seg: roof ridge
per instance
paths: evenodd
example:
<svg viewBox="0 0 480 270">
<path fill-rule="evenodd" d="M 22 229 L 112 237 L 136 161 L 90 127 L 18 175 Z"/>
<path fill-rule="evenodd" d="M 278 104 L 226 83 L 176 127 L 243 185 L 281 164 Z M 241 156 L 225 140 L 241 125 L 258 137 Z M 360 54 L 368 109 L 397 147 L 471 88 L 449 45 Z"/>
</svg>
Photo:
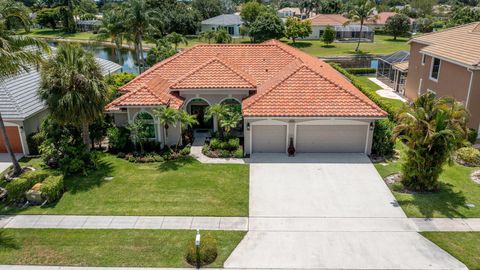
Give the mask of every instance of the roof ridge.
<svg viewBox="0 0 480 270">
<path fill-rule="evenodd" d="M 456 26 L 448 28 L 442 29 L 438 31 L 427 33 L 421 34 L 417 36 L 411 38 L 409 42 L 413 41 L 418 38 L 433 35 L 439 33 L 445 32 L 461 28 L 466 27 L 471 25 L 476 24 L 480 25 L 480 22 L 476 21 L 478 22 L 474 22 L 466 24 Z"/>
<path fill-rule="evenodd" d="M 257 94 L 253 95 L 248 98 L 255 98 L 249 103 L 241 109 L 248 109 L 263 97 L 269 93 L 275 88 L 289 78 L 304 66 L 305 66 L 305 63 L 304 63 L 299 60 L 293 62 L 299 65 L 293 70 L 285 75 L 285 77 L 278 81 L 274 84 L 270 86 L 262 93 L 258 93 L 258 88 L 257 90 Z M 287 71 L 290 67 L 291 69 L 291 65 L 292 64 L 288 65 L 282 70 L 276 73 L 279 74 L 283 72 L 281 71 Z M 268 81 L 263 83 L 263 85 L 268 84 Z M 275 77 L 270 78 L 271 79 Z"/>
<path fill-rule="evenodd" d="M 230 61 L 230 59 L 226 58 L 223 54 L 219 53 L 217 56 L 218 60 L 224 64 L 228 68 L 245 80 L 254 86 L 256 86 L 257 82 L 255 78 L 250 74 L 241 68 L 241 67 Z"/>
</svg>

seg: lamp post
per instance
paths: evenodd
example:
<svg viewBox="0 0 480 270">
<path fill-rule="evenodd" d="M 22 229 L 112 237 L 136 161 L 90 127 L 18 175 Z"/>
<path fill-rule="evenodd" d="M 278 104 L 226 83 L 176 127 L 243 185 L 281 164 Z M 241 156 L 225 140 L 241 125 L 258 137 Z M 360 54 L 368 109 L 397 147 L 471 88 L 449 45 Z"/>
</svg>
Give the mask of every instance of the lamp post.
<svg viewBox="0 0 480 270">
<path fill-rule="evenodd" d="M 200 250 L 201 238 L 200 231 L 201 230 L 197 229 L 195 241 L 196 255 L 196 268 L 199 269 L 200 269 Z"/>
</svg>

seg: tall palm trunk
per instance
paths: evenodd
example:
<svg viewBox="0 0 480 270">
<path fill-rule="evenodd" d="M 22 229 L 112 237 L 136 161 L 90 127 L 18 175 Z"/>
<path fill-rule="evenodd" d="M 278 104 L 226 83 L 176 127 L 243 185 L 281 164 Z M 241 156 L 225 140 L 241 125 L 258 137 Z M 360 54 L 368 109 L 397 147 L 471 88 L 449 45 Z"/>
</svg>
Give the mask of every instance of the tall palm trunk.
<svg viewBox="0 0 480 270">
<path fill-rule="evenodd" d="M 363 28 L 364 23 L 364 19 L 362 18 L 361 20 L 360 29 L 358 41 L 357 46 L 355 51 L 358 52 L 361 41 L 361 36 Z"/>
<path fill-rule="evenodd" d="M 5 127 L 1 113 L 0 111 L 0 133 L 2 134 L 3 140 L 7 149 L 14 167 L 14 175 L 19 175 L 21 172 L 21 168 L 16 158 L 12 148 L 11 144 L 7 135 L 6 127 Z"/>
<path fill-rule="evenodd" d="M 89 124 L 86 122 L 85 121 L 82 125 L 82 139 L 84 144 L 89 148 L 90 148 L 90 144 L 89 129 Z"/>
</svg>

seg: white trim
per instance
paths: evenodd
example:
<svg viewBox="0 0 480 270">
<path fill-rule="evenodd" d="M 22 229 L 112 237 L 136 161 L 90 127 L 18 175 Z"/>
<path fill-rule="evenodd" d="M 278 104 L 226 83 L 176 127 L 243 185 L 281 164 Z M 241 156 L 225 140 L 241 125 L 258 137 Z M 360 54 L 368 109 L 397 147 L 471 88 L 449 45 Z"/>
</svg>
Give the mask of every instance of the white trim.
<svg viewBox="0 0 480 270">
<path fill-rule="evenodd" d="M 13 126 L 20 127 L 20 125 L 16 123 L 8 122 L 4 122 L 4 124 L 7 128 L 8 125 L 9 127 Z"/>
<path fill-rule="evenodd" d="M 370 124 L 367 125 L 366 139 L 365 143 L 364 154 L 367 154 L 368 147 L 369 143 L 367 142 L 369 142 L 370 132 Z"/>
<path fill-rule="evenodd" d="M 474 66 L 467 64 L 463 63 L 453 60 L 443 57 L 443 56 L 430 53 L 426 52 L 420 52 L 422 53 L 432 57 L 441 59 L 443 61 L 449 62 L 453 64 L 461 66 L 466 68 L 470 68 L 475 70 L 479 70 L 480 68 L 480 67 L 476 66 Z"/>
<path fill-rule="evenodd" d="M 473 82 L 474 73 L 473 70 L 469 69 L 467 69 L 471 74 L 469 84 L 467 95 L 467 97 L 465 103 L 465 107 L 468 109 L 470 98 Z"/>
<path fill-rule="evenodd" d="M 441 59 L 436 57 L 432 57 L 430 69 L 429 75 L 429 79 L 435 82 L 438 82 L 440 77 L 441 68 L 442 64 L 442 60 Z M 437 74 L 437 78 L 433 78 L 432 75 L 434 64 L 434 62 L 437 58 L 439 61 L 439 66 Z"/>
<path fill-rule="evenodd" d="M 231 96 L 230 94 L 229 96 L 224 98 L 221 100 L 220 101 L 218 104 L 222 104 L 222 102 L 224 102 L 226 100 L 232 99 L 236 101 L 242 106 L 242 102 L 236 98 Z"/>
<path fill-rule="evenodd" d="M 189 99 L 183 103 L 182 108 L 187 108 L 189 104 L 192 100 L 199 99 L 203 100 L 204 101 L 209 105 L 207 106 L 211 106 L 211 102 L 210 102 L 206 99 L 200 96 L 197 96 L 193 97 Z"/>
<path fill-rule="evenodd" d="M 157 129 L 156 126 L 159 125 L 160 125 L 157 120 L 153 112 L 146 111 L 146 110 L 142 108 L 142 109 L 136 112 L 133 116 L 133 120 L 134 122 L 138 115 L 138 114 L 142 113 L 146 113 L 150 115 L 152 118 L 153 123 L 152 123 L 154 126 L 155 137 L 153 138 L 146 138 L 149 140 L 156 139 L 154 140 L 159 141 L 159 136 L 161 136 L 157 133 Z"/>
</svg>

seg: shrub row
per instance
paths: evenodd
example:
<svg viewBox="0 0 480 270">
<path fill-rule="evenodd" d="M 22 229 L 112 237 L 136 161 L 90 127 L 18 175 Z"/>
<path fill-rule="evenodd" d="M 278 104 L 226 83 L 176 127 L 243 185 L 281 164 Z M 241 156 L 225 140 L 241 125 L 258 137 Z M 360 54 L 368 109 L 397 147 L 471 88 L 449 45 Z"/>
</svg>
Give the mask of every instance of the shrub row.
<svg viewBox="0 0 480 270">
<path fill-rule="evenodd" d="M 213 158 L 243 158 L 244 156 L 243 150 L 240 146 L 235 150 L 232 151 L 219 149 L 213 150 L 209 145 L 205 145 L 202 149 L 202 153 L 206 156 Z"/>
<path fill-rule="evenodd" d="M 7 201 L 10 203 L 23 201 L 25 198 L 25 192 L 31 189 L 34 185 L 38 183 L 42 183 L 42 188 L 47 179 L 51 177 L 48 173 L 43 172 L 39 171 L 31 171 L 33 172 L 28 172 L 23 175 L 19 178 L 17 178 L 8 183 L 5 187 L 7 191 Z M 62 192 L 63 190 L 63 177 L 59 176 L 62 178 Z M 58 198 L 57 196 L 53 198 Z M 49 184 L 50 186 L 53 184 Z"/>
<path fill-rule="evenodd" d="M 153 152 L 144 154 L 134 153 L 130 153 L 126 154 L 120 151 L 117 155 L 118 158 L 126 159 L 128 161 L 134 163 L 147 163 L 160 162 L 177 159 L 183 157 L 185 157 L 189 155 L 191 151 L 191 147 L 189 145 L 179 150 L 174 150 L 167 148 L 160 153 Z"/>
<path fill-rule="evenodd" d="M 358 75 L 374 74 L 376 73 L 376 69 L 374 68 L 349 68 L 345 69 L 348 73 Z"/>
<path fill-rule="evenodd" d="M 237 150 L 240 146 L 240 142 L 239 138 L 232 138 L 225 140 L 224 140 L 217 138 L 212 138 L 210 141 L 209 145 L 212 150 L 222 150 L 233 151 Z"/>
</svg>

